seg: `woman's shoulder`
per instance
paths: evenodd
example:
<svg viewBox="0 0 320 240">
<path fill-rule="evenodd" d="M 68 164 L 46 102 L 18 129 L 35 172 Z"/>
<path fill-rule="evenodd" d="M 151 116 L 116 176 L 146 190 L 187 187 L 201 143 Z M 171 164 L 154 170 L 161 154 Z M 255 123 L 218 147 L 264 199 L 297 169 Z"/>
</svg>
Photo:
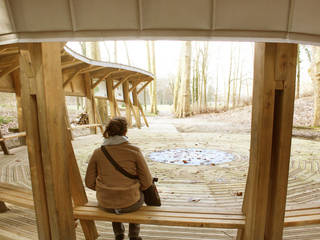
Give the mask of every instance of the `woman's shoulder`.
<svg viewBox="0 0 320 240">
<path fill-rule="evenodd" d="M 130 143 L 131 142 L 126 142 L 128 143 L 123 144 L 123 146 L 133 151 L 137 152 L 141 152 L 140 148 L 135 145 Z"/>
<path fill-rule="evenodd" d="M 101 145 L 100 147 L 95 148 L 93 151 L 92 155 L 95 156 L 102 153 L 101 149 Z"/>
</svg>

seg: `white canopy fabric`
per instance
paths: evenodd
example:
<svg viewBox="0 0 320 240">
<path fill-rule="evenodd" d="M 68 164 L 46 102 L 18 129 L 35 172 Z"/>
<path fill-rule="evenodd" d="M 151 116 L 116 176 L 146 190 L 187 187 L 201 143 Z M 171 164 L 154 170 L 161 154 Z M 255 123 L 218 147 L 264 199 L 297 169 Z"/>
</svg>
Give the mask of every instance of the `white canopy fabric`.
<svg viewBox="0 0 320 240">
<path fill-rule="evenodd" d="M 50 41 L 90 40 L 121 39 L 178 39 L 182 40 L 209 39 L 217 40 L 294 42 L 320 44 L 320 0 L 314 0 L 53 0 L 0 0 L 0 44 L 19 42 Z"/>
</svg>

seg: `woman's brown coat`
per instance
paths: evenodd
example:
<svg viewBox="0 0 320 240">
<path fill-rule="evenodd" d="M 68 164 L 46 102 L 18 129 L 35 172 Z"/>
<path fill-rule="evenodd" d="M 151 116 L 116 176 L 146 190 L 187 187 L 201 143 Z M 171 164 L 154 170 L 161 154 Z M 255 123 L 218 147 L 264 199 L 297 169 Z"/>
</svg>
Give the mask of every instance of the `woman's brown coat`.
<svg viewBox="0 0 320 240">
<path fill-rule="evenodd" d="M 116 209 L 125 208 L 134 204 L 140 199 L 140 192 L 151 186 L 152 182 L 152 177 L 146 162 L 139 148 L 127 142 L 116 145 L 110 145 L 104 146 L 115 161 L 128 172 L 134 175 L 139 175 L 139 180 L 128 178 L 115 169 L 114 167 L 104 155 L 100 148 L 95 150 L 89 162 L 85 178 L 85 183 L 88 188 L 95 190 L 98 202 L 101 207 Z"/>
</svg>

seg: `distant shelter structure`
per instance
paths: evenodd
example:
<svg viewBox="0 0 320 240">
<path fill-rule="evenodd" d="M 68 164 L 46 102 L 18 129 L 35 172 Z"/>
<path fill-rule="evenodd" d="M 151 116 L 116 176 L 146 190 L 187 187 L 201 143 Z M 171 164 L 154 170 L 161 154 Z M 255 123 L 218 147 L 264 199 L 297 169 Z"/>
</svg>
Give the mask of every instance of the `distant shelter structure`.
<svg viewBox="0 0 320 240">
<path fill-rule="evenodd" d="M 129 125 L 132 126 L 133 120 L 139 129 L 141 126 L 141 116 L 148 127 L 148 123 L 138 98 L 138 94 L 142 92 L 153 79 L 153 75 L 147 71 L 130 66 L 93 60 L 80 55 L 61 43 L 61 64 L 62 82 L 65 96 L 86 97 L 86 109 L 89 116 L 89 124 L 83 127 L 91 127 L 92 132 L 96 132 L 97 127 L 102 128 L 103 117 L 109 116 L 110 117 L 120 116 L 120 112 L 118 103 L 123 103 L 125 106 L 125 115 L 128 120 Z M 15 137 L 23 137 L 25 134 L 25 125 L 22 112 L 22 104 L 20 79 L 19 44 L 11 44 L 0 46 L 0 92 L 16 93 L 19 133 L 8 136 L 1 136 L 2 144 L 5 139 L 9 139 Z M 104 91 L 99 95 L 95 94 L 94 89 L 100 86 Z M 97 101 L 105 108 L 102 114 L 97 107 Z M 69 125 L 69 120 L 65 119 L 70 130 L 73 129 Z M 118 95 L 122 98 L 117 98 L 115 92 L 121 92 Z M 107 101 L 109 105 L 110 112 L 108 115 L 108 108 Z"/>
</svg>

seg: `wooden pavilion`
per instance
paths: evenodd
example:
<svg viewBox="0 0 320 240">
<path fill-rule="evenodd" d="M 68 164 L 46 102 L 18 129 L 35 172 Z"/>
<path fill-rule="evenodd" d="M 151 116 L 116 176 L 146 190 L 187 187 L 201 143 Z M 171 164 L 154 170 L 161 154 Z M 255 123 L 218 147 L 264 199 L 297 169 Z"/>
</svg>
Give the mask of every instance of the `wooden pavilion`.
<svg viewBox="0 0 320 240">
<path fill-rule="evenodd" d="M 16 1 L 3 1 L 0 5 L 1 16 L 0 23 L 0 41 L 1 45 L 18 43 L 18 61 L 1 72 L 3 76 L 19 65 L 22 106 L 25 124 L 32 181 L 33 195 L 40 239 L 75 239 L 72 205 L 77 206 L 84 205 L 87 201 L 83 185 L 79 183 L 80 177 L 66 125 L 64 100 L 65 88 L 70 92 L 77 91 L 74 83 L 73 90 L 70 83 L 83 76 L 87 76 L 88 66 L 75 68 L 66 75 L 61 75 L 62 59 L 71 57 L 65 54 L 59 41 L 78 40 L 122 39 L 169 39 L 242 40 L 258 42 L 255 49 L 253 102 L 250 161 L 245 197 L 243 205 L 244 224 L 234 224 L 239 230 L 237 239 L 256 240 L 278 240 L 282 238 L 286 201 L 291 142 L 297 49 L 296 43 L 320 44 L 320 29 L 316 23 L 320 21 L 320 2 L 316 0 L 301 1 L 295 0 L 242 0 L 180 0 L 84 1 L 63 0 L 55 1 L 44 0 Z M 306 213 L 301 205 L 299 224 L 320 223 L 319 208 L 313 210 L 316 214 Z M 96 233 L 93 218 L 82 218 L 81 223 L 87 239 L 96 239 Z M 102 72 L 92 84 L 111 72 L 95 69 Z M 216 222 L 211 226 L 220 227 L 227 221 L 220 219 L 220 224 Z M 160 224 L 160 220 L 149 217 L 149 221 Z M 86 97 L 92 97 L 92 93 L 87 93 Z M 184 224 L 182 220 L 175 224 Z M 109 99 L 115 100 L 110 94 Z M 121 83 L 124 78 L 116 83 Z"/>
<path fill-rule="evenodd" d="M 126 110 L 126 117 L 130 126 L 132 126 L 132 118 L 133 116 L 137 127 L 141 128 L 141 115 L 147 127 L 148 123 L 138 98 L 138 94 L 153 80 L 153 75 L 146 71 L 130 66 L 125 65 L 92 60 L 80 55 L 61 43 L 61 64 L 62 82 L 65 96 L 86 97 L 86 107 L 89 117 L 89 124 L 83 127 L 91 127 L 95 133 L 97 127 L 102 127 L 103 117 L 108 117 L 108 112 L 107 101 L 110 106 L 110 117 L 119 116 L 120 112 L 118 102 L 124 103 Z M 0 136 L 3 145 L 4 139 L 25 136 L 25 129 L 23 119 L 21 97 L 20 73 L 19 48 L 18 44 L 1 45 L 0 56 L 0 92 L 16 93 L 17 106 L 19 129 L 20 133 L 7 136 Z M 102 85 L 105 90 L 105 94 L 101 96 L 96 96 L 93 90 L 97 87 Z M 121 87 L 121 95 L 122 99 L 116 98 L 116 90 Z M 97 101 L 104 109 L 102 112 L 97 110 Z M 70 130 L 72 129 L 69 125 L 68 113 L 66 122 Z M 4 152 L 8 152 L 4 144 L 3 147 Z"/>
</svg>

